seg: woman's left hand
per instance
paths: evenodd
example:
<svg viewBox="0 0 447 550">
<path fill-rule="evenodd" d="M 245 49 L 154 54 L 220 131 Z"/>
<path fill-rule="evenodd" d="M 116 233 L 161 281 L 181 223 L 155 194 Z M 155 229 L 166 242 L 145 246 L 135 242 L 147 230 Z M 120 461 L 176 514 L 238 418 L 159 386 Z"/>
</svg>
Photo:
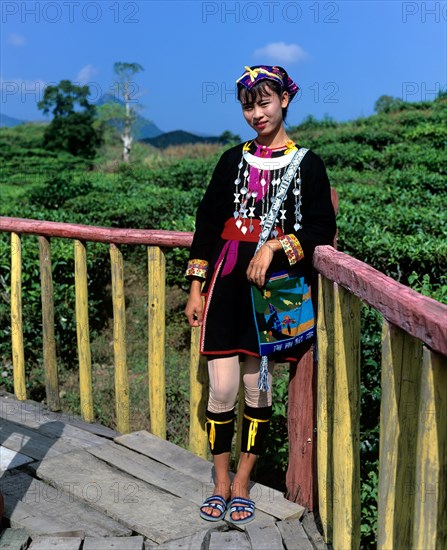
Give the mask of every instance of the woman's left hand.
<svg viewBox="0 0 447 550">
<path fill-rule="evenodd" d="M 248 268 L 246 273 L 247 277 L 250 282 L 256 284 L 260 289 L 265 283 L 266 277 L 266 273 L 272 261 L 274 253 L 273 249 L 268 246 L 264 244 L 258 251 L 249 263 Z"/>
</svg>

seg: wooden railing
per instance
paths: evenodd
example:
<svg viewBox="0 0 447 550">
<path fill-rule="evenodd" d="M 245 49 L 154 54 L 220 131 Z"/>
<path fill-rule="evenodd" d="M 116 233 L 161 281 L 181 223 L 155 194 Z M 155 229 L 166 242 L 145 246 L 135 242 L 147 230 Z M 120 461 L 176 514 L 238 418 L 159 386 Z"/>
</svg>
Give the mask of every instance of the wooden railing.
<svg viewBox="0 0 447 550">
<path fill-rule="evenodd" d="M 446 548 L 447 526 L 447 354 L 447 307 L 394 281 L 367 265 L 329 247 L 317 247 L 314 256 L 314 266 L 319 273 L 318 296 L 318 370 L 310 352 L 300 362 L 290 383 L 289 410 L 290 462 L 288 476 L 289 497 L 319 511 L 326 539 L 336 549 L 354 549 L 360 546 L 360 314 L 361 300 L 383 313 L 382 388 L 380 435 L 378 548 Z M 41 275 L 44 359 L 48 407 L 59 408 L 57 363 L 54 341 L 54 325 L 50 238 L 59 237 L 72 239 L 74 243 L 77 334 L 80 377 L 81 410 L 85 420 L 93 421 L 93 398 L 88 317 L 86 241 L 108 242 L 110 248 L 114 326 L 115 380 L 117 429 L 123 433 L 129 430 L 129 388 L 126 358 L 123 260 L 119 243 L 148 245 L 148 360 L 151 431 L 161 437 L 166 437 L 166 417 L 164 357 L 165 260 L 163 249 L 176 246 L 190 247 L 193 234 L 177 232 L 107 228 L 0 217 L 0 231 L 11 232 L 11 308 L 14 390 L 18 399 L 26 399 L 21 300 L 21 234 L 39 235 Z M 206 456 L 206 434 L 204 428 L 204 410 L 206 399 L 206 368 L 199 369 L 199 331 L 193 328 L 191 340 L 190 432 L 189 437 L 190 450 L 201 456 Z"/>
<path fill-rule="evenodd" d="M 320 274 L 318 320 L 318 403 L 317 407 L 319 510 L 326 538 L 337 549 L 358 548 L 360 543 L 360 448 L 359 433 L 360 399 L 360 300 L 364 301 L 383 314 L 382 357 L 378 515 L 377 544 L 380 549 L 439 549 L 447 546 L 447 307 L 398 283 L 362 262 L 327 247 L 320 247 L 314 257 L 314 266 Z"/>
</svg>

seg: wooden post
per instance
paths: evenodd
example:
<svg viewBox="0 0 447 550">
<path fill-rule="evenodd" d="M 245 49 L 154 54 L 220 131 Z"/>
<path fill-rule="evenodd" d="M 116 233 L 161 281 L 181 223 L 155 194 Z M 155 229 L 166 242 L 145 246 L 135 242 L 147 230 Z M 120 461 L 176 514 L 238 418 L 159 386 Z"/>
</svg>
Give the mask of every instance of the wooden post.
<svg viewBox="0 0 447 550">
<path fill-rule="evenodd" d="M 334 353 L 334 425 L 332 445 L 333 451 L 333 547 L 337 549 L 360 548 L 360 538 L 361 511 L 360 502 L 360 444 L 359 440 L 360 398 L 360 300 L 346 290 L 336 284 L 334 298 L 334 324 L 335 328 Z"/>
<path fill-rule="evenodd" d="M 122 433 L 130 433 L 130 400 L 126 348 L 126 315 L 125 304 L 124 277 L 123 256 L 121 250 L 115 244 L 111 244 L 110 248 L 112 287 L 113 315 L 114 351 L 115 369 L 115 390 L 117 430 Z"/>
<path fill-rule="evenodd" d="M 412 538 L 415 503 L 416 448 L 420 397 L 422 345 L 420 341 L 395 326 L 384 319 L 382 337 L 382 391 L 380 421 L 380 436 L 377 549 L 402 548 L 414 548 Z"/>
<path fill-rule="evenodd" d="M 325 542 L 329 544 L 332 540 L 333 514 L 333 460 L 334 416 L 334 311 L 334 284 L 320 274 L 318 288 L 318 313 L 317 336 L 318 347 L 317 410 L 317 456 L 318 478 L 319 511 L 320 519 L 322 524 Z"/>
<path fill-rule="evenodd" d="M 423 358 L 418 421 L 419 425 L 417 441 L 415 491 L 415 506 L 413 520 L 413 548 L 423 548 L 427 550 L 434 550 L 447 547 L 447 432 L 446 428 L 447 410 L 447 358 L 434 353 L 424 346 L 423 351 Z"/>
<path fill-rule="evenodd" d="M 151 430 L 154 435 L 166 439 L 166 394 L 165 371 L 165 256 L 160 248 L 149 246 L 148 251 L 148 329 L 149 336 L 148 351 L 149 397 Z"/>
<path fill-rule="evenodd" d="M 207 459 L 207 433 L 205 428 L 207 399 L 208 395 L 208 379 L 207 366 L 205 357 L 201 356 L 199 351 L 200 343 L 200 327 L 192 327 L 191 332 L 190 365 L 190 419 L 189 442 L 189 450 L 195 454 L 203 458 Z"/>
<path fill-rule="evenodd" d="M 56 411 L 61 410 L 59 391 L 59 384 L 57 364 L 54 325 L 54 298 L 51 259 L 50 241 L 45 237 L 39 235 L 39 247 L 40 265 L 41 287 L 42 319 L 43 333 L 43 351 L 47 404 L 51 411 Z"/>
<path fill-rule="evenodd" d="M 79 364 L 81 412 L 83 419 L 87 422 L 94 422 L 92 387 L 91 356 L 89 334 L 88 303 L 87 269 L 86 254 L 86 248 L 84 242 L 74 239 L 74 246 L 75 270 L 75 291 L 76 313 L 77 340 Z"/>
<path fill-rule="evenodd" d="M 19 233 L 11 232 L 11 327 L 12 349 L 14 392 L 18 400 L 24 400 L 27 398 L 26 394 L 25 371 L 23 335 L 22 310 L 22 285 L 21 239 Z"/>
<path fill-rule="evenodd" d="M 315 471 L 316 461 L 314 460 L 316 432 L 315 420 L 314 367 L 314 356 L 313 347 L 307 344 L 303 344 L 302 355 L 299 362 L 291 365 L 288 392 L 288 408 L 287 412 L 289 451 L 289 462 L 286 476 L 287 498 L 313 511 L 316 501 L 316 480 Z"/>
</svg>

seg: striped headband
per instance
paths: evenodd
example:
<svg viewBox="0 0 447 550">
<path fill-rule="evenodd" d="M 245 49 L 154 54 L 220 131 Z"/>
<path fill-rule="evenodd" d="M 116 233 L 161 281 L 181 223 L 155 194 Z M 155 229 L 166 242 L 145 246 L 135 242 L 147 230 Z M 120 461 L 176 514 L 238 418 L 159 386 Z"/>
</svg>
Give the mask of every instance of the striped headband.
<svg viewBox="0 0 447 550">
<path fill-rule="evenodd" d="M 287 91 L 291 101 L 299 89 L 295 82 L 289 77 L 287 73 L 282 67 L 276 66 L 261 65 L 252 67 L 245 66 L 246 70 L 241 77 L 237 79 L 236 83 L 238 87 L 243 87 L 250 90 L 256 84 L 262 80 L 271 80 L 278 83 L 281 87 L 281 91 Z"/>
</svg>

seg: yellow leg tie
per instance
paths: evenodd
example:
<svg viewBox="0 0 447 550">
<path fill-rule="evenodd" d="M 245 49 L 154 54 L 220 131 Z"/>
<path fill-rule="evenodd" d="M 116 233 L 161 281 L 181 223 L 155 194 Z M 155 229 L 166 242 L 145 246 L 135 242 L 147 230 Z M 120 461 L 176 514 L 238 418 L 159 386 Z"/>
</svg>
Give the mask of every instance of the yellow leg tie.
<svg viewBox="0 0 447 550">
<path fill-rule="evenodd" d="M 244 413 L 244 417 L 250 421 L 248 436 L 247 451 L 249 451 L 251 447 L 255 444 L 255 438 L 257 433 L 258 427 L 258 423 L 261 422 L 269 422 L 270 419 L 256 419 L 252 418 L 245 414 Z"/>
<path fill-rule="evenodd" d="M 225 424 L 229 424 L 227 423 L 233 422 L 234 419 L 232 419 L 224 421 L 217 421 L 207 418 L 207 422 L 205 424 L 205 428 L 209 422 L 211 426 L 210 430 L 209 439 L 210 446 L 213 451 L 214 447 L 214 444 L 216 435 L 215 430 L 215 424 L 221 424 L 219 425 Z"/>
</svg>

